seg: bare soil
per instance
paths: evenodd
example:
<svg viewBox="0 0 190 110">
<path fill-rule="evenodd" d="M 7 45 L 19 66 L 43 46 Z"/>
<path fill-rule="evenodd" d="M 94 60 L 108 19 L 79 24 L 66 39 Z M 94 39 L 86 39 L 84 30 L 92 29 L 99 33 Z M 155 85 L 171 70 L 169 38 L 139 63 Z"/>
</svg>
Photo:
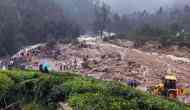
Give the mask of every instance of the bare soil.
<svg viewBox="0 0 190 110">
<path fill-rule="evenodd" d="M 142 86 L 151 86 L 159 83 L 162 77 L 166 75 L 169 70 L 175 71 L 179 82 L 188 85 L 190 76 L 190 59 L 188 59 L 188 56 L 185 56 L 188 51 L 183 51 L 185 52 L 180 51 L 177 53 L 184 54 L 179 57 L 174 50 L 169 51 L 166 49 L 154 49 L 158 51 L 153 51 L 154 47 L 149 47 L 148 51 L 148 46 L 136 49 L 130 43 L 129 46 L 122 46 L 115 44 L 101 41 L 93 42 L 89 41 L 87 42 L 73 45 L 69 44 L 64 44 L 58 43 L 51 48 L 47 48 L 48 54 L 44 53 L 45 52 L 40 51 L 37 56 L 33 56 L 33 61 L 31 62 L 37 61 L 38 63 L 42 62 L 42 59 L 46 59 L 47 62 L 51 64 L 53 70 L 58 71 L 78 71 L 83 75 L 91 76 L 98 79 L 109 80 L 114 80 L 123 82 L 127 82 L 130 79 L 134 79 L 140 82 Z M 152 43 L 148 45 L 153 45 Z"/>
</svg>

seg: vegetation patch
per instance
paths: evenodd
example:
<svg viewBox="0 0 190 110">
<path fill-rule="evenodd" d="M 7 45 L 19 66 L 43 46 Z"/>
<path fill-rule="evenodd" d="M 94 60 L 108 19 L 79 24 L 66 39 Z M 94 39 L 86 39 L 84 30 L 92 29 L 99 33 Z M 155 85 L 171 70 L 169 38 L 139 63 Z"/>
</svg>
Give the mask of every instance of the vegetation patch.
<svg viewBox="0 0 190 110">
<path fill-rule="evenodd" d="M 0 71 L 0 98 L 1 96 L 0 103 L 0 107 L 6 108 L 8 106 L 16 102 L 19 103 L 23 110 L 56 110 L 58 102 L 69 102 L 70 106 L 75 110 L 190 110 L 190 109 L 187 105 L 177 102 L 168 100 L 158 97 L 152 96 L 148 94 L 139 91 L 131 88 L 126 85 L 121 84 L 117 82 L 111 81 L 103 81 L 94 79 L 90 77 L 85 77 L 77 75 L 71 73 L 67 73 L 60 75 L 56 73 L 48 74 L 43 74 L 39 72 L 35 71 L 29 71 L 14 70 L 10 71 Z"/>
</svg>

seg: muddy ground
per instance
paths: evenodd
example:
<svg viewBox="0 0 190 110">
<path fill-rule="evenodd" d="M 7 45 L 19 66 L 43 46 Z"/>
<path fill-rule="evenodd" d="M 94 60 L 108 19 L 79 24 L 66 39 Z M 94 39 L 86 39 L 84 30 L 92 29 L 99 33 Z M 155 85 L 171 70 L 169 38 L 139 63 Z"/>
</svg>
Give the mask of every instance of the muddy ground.
<svg viewBox="0 0 190 110">
<path fill-rule="evenodd" d="M 166 50 L 151 51 L 157 47 L 152 47 L 148 49 L 144 47 L 138 49 L 133 47 L 133 43 L 128 41 L 123 43 L 129 46 L 122 46 L 112 43 L 105 42 L 101 41 L 89 41 L 78 44 L 67 44 L 57 43 L 50 47 L 44 47 L 34 56 L 32 56 L 32 61 L 30 61 L 30 64 L 33 65 L 33 63 L 47 62 L 52 65 L 53 70 L 58 71 L 76 71 L 84 75 L 90 76 L 94 77 L 98 79 L 109 80 L 114 80 L 123 82 L 127 82 L 130 79 L 134 79 L 139 81 L 142 86 L 151 86 L 159 83 L 162 77 L 166 75 L 169 71 L 176 72 L 177 77 L 179 82 L 188 85 L 190 76 L 190 61 L 187 56 L 180 57 L 174 53 L 176 51 L 169 51 L 163 52 Z M 38 67 L 32 66 L 33 68 L 38 69 Z M 185 55 L 187 54 L 180 52 L 178 52 Z M 46 50 L 45 52 L 41 50 Z"/>
</svg>

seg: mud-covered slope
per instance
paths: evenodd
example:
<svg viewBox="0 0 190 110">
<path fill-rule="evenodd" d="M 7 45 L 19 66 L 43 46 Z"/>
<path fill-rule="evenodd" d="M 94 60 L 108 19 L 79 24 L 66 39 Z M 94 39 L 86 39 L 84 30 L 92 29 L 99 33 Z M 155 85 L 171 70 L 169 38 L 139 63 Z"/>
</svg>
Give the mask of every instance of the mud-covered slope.
<svg viewBox="0 0 190 110">
<path fill-rule="evenodd" d="M 44 47 L 39 50 L 37 55 L 33 56 L 30 62 L 31 66 L 35 63 L 47 62 L 52 65 L 53 70 L 58 71 L 78 71 L 84 75 L 91 76 L 98 79 L 111 80 L 115 80 L 119 81 L 126 82 L 130 79 L 135 79 L 139 81 L 143 86 L 149 86 L 157 84 L 161 81 L 161 78 L 167 74 L 169 70 L 171 71 L 175 71 L 178 79 L 178 82 L 188 84 L 190 76 L 189 71 L 190 73 L 190 59 L 182 57 L 177 57 L 173 55 L 167 55 L 166 53 L 146 52 L 140 49 L 135 49 L 131 47 L 125 47 L 116 45 L 112 43 L 103 42 L 97 41 L 99 42 L 93 42 L 89 41 L 89 42 L 71 45 L 72 44 L 65 44 L 57 43 L 50 47 L 48 46 Z M 38 66 L 32 66 L 33 68 L 38 69 Z"/>
</svg>

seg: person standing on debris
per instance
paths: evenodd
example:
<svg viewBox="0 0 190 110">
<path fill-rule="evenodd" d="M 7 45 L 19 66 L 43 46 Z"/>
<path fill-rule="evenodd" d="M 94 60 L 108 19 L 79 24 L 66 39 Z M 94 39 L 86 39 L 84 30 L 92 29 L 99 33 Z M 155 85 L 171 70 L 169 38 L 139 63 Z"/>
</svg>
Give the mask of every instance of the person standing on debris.
<svg viewBox="0 0 190 110">
<path fill-rule="evenodd" d="M 39 66 L 39 70 L 44 73 L 49 73 L 52 69 L 48 62 L 48 59 L 44 59 L 42 60 L 41 60 L 39 64 L 41 64 Z"/>
<path fill-rule="evenodd" d="M 63 63 L 63 70 L 66 71 L 67 67 L 66 68 L 66 63 Z"/>
<path fill-rule="evenodd" d="M 60 65 L 60 71 L 63 71 L 63 66 L 61 62 Z"/>
<path fill-rule="evenodd" d="M 87 54 L 84 58 L 83 56 L 83 60 L 82 67 L 84 68 L 88 68 L 89 66 L 89 61 L 88 63 L 89 56 Z"/>
<path fill-rule="evenodd" d="M 77 69 L 77 59 L 75 57 L 74 62 L 74 69 Z"/>
<path fill-rule="evenodd" d="M 56 67 L 59 71 L 63 71 L 63 64 L 61 63 L 56 63 Z"/>
<path fill-rule="evenodd" d="M 10 60 L 8 66 L 9 69 L 13 68 L 14 62 L 13 60 Z"/>
<path fill-rule="evenodd" d="M 47 63 L 43 64 L 40 64 L 39 66 L 39 70 L 44 73 L 49 73 L 51 70 L 51 68 L 49 64 Z"/>
<path fill-rule="evenodd" d="M 136 88 L 140 83 L 136 80 L 128 80 L 127 84 L 132 87 L 135 87 Z"/>
</svg>

